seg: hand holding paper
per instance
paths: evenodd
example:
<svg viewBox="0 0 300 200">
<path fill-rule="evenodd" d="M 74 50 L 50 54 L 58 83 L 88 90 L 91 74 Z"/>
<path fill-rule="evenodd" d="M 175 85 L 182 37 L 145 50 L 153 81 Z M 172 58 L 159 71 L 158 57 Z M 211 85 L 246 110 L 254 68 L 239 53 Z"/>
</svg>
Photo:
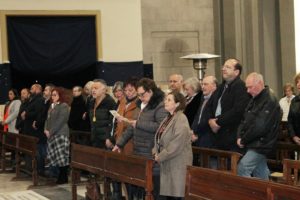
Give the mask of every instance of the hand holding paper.
<svg viewBox="0 0 300 200">
<path fill-rule="evenodd" d="M 110 113 L 119 121 L 124 121 L 129 123 L 130 121 L 130 120 L 122 116 L 115 110 L 110 110 Z"/>
</svg>

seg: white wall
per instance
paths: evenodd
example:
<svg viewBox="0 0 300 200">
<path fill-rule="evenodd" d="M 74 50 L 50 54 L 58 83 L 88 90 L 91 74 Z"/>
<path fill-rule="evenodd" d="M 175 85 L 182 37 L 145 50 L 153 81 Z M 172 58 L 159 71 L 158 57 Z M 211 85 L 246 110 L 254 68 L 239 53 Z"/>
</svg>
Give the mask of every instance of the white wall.
<svg viewBox="0 0 300 200">
<path fill-rule="evenodd" d="M 101 14 L 102 48 L 103 61 L 108 62 L 115 62 L 138 61 L 143 60 L 142 41 L 141 9 L 140 0 L 0 0 L 0 10 L 48 10 L 52 11 L 59 10 L 100 10 Z M 2 63 L 2 50 L 0 45 L 0 63 Z"/>
<path fill-rule="evenodd" d="M 296 72 L 299 73 L 300 71 L 300 1 L 298 0 L 294 0 L 294 13 L 295 35 L 295 43 L 296 61 Z"/>
</svg>

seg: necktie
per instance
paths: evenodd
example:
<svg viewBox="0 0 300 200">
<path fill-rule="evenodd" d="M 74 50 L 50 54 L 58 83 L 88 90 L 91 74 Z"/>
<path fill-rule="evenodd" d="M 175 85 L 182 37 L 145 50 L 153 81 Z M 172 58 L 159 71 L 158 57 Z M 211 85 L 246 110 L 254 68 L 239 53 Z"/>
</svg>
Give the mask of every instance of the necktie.
<svg viewBox="0 0 300 200">
<path fill-rule="evenodd" d="M 215 113 L 215 117 L 217 117 L 217 116 L 221 115 L 222 110 L 221 105 L 221 100 L 223 95 L 228 87 L 228 86 L 229 85 L 225 84 L 223 91 L 219 99 L 218 98 L 218 103 L 217 108 Z"/>
<path fill-rule="evenodd" d="M 204 95 L 204 100 L 202 105 L 201 108 L 199 117 L 198 122 L 199 125 L 201 120 L 201 119 L 204 108 L 209 98 L 210 97 L 206 98 L 205 97 Z"/>
</svg>

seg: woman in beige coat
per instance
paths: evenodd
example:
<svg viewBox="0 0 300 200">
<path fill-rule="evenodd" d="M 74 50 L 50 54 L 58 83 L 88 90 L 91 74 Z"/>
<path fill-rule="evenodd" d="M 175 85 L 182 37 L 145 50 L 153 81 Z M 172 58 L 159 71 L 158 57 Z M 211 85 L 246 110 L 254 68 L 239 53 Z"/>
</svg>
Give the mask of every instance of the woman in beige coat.
<svg viewBox="0 0 300 200">
<path fill-rule="evenodd" d="M 191 138 L 191 134 L 188 121 L 186 117 L 182 112 L 185 106 L 185 100 L 184 96 L 180 93 L 175 91 L 168 94 L 164 101 L 165 109 L 170 113 L 164 120 L 161 124 L 155 136 L 155 145 L 154 149 L 155 159 L 160 165 L 160 195 L 165 196 L 169 199 L 183 199 L 185 192 L 185 181 L 186 171 L 187 165 L 192 165 L 192 155 Z"/>
</svg>

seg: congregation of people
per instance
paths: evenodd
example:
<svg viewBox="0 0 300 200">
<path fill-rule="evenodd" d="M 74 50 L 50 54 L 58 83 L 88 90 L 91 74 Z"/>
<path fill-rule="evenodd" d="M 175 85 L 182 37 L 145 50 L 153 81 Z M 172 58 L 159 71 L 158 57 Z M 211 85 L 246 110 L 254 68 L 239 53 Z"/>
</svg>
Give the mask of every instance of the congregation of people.
<svg viewBox="0 0 300 200">
<path fill-rule="evenodd" d="M 300 145 L 300 96 L 295 94 L 293 84 L 287 83 L 283 88 L 284 97 L 278 101 L 272 89 L 268 87 L 260 73 L 253 72 L 247 75 L 244 82 L 241 77 L 243 67 L 239 60 L 232 58 L 226 60 L 222 68 L 222 81 L 218 83 L 217 78 L 209 74 L 200 81 L 195 77 L 185 78 L 179 74 L 171 74 L 168 81 L 169 85 L 168 91 L 163 91 L 152 79 L 132 77 L 123 82 L 117 81 L 112 89 L 112 96 L 108 92 L 108 86 L 104 79 L 96 79 L 87 83 L 84 87 L 74 86 L 72 90 L 72 99 L 67 89 L 49 84 L 45 84 L 44 91 L 40 84 L 33 84 L 30 89 L 24 87 L 19 94 L 15 89 L 9 90 L 8 96 L 9 100 L 5 106 L 2 124 L 5 131 L 33 136 L 39 138 L 37 162 L 38 174 L 45 176 L 52 176 L 57 178 L 56 183 L 61 184 L 67 183 L 70 160 L 70 134 L 72 130 L 90 132 L 90 140 L 79 139 L 76 143 L 119 153 L 142 156 L 154 160 L 153 173 L 153 193 L 154 199 L 184 199 L 186 167 L 197 163 L 197 157 L 193 157 L 192 146 L 238 152 L 244 154 L 238 165 L 238 176 L 253 177 L 269 180 L 270 172 L 267 162 L 268 155 L 274 150 L 280 130 L 280 124 L 283 120 L 287 124 L 289 135 L 293 142 Z M 143 189 L 126 183 L 128 199 L 142 199 L 144 194 Z M 112 181 L 113 190 L 112 199 L 120 200 L 122 196 L 121 182 Z M 294 77 L 295 88 L 300 92 L 300 73 Z M 211 167 L 217 165 L 216 160 L 210 159 Z M 26 167 L 30 169 L 30 161 L 25 157 Z M 113 115 L 114 109 L 118 114 Z"/>
</svg>

